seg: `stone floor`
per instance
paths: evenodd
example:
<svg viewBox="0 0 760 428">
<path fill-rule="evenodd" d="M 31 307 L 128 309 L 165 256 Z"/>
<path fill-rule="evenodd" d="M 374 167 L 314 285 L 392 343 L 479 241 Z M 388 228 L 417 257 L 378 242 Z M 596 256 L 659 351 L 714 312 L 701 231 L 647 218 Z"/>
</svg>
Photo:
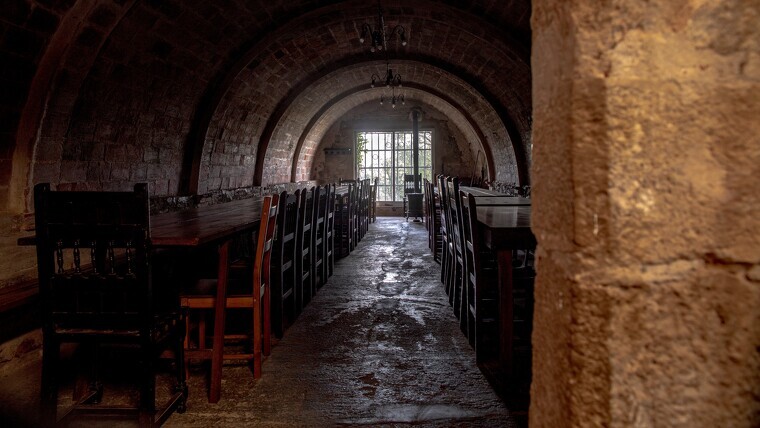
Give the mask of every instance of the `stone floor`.
<svg viewBox="0 0 760 428">
<path fill-rule="evenodd" d="M 194 369 L 189 380 L 190 396 L 187 413 L 172 415 L 165 427 L 247 426 L 414 426 L 516 427 L 525 425 L 525 411 L 512 414 L 475 363 L 474 354 L 460 330 L 438 278 L 439 270 L 427 247 L 425 225 L 394 218 L 379 218 L 351 255 L 337 262 L 334 274 L 264 361 L 262 378 L 255 382 L 247 366 L 225 365 L 221 401 L 216 404 L 207 404 L 205 370 Z M 17 364 L 16 373 L 0 373 L 0 402 L 6 415 L 33 412 L 39 375 L 39 354 Z M 25 397 L 9 392 L 8 382 L 24 391 Z"/>
</svg>

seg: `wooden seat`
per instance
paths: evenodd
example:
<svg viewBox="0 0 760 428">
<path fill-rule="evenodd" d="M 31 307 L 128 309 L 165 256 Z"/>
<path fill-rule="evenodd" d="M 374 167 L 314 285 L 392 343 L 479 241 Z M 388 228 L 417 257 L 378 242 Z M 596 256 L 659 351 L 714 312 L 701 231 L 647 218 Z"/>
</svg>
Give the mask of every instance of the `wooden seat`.
<svg viewBox="0 0 760 428">
<path fill-rule="evenodd" d="M 313 226 L 312 228 L 315 200 L 315 187 L 307 189 L 302 189 L 299 193 L 300 197 L 298 215 L 296 238 L 296 291 L 297 307 L 300 312 L 310 301 L 314 293 L 313 256 Z"/>
<path fill-rule="evenodd" d="M 133 192 L 53 192 L 48 184 L 40 184 L 35 187 L 35 219 L 43 340 L 41 391 L 42 426 L 54 426 L 57 421 L 58 392 L 61 379 L 60 348 L 62 343 L 77 343 L 80 350 L 94 352 L 89 392 L 84 397 L 75 397 L 75 406 L 62 419 L 83 415 L 135 415 L 141 426 L 158 426 L 175 410 L 184 411 L 187 389 L 185 385 L 182 339 L 184 331 L 183 319 L 172 284 L 154 282 L 151 268 L 152 258 L 149 224 L 149 201 L 146 183 L 136 185 Z M 139 404 L 131 408 L 100 403 L 104 388 L 100 382 L 98 352 L 111 345 L 118 347 L 120 353 L 128 352 L 124 347 L 134 348 L 137 353 Z M 156 363 L 164 348 L 173 348 L 175 360 L 176 384 L 169 399 L 161 409 L 156 408 Z"/>
<path fill-rule="evenodd" d="M 298 194 L 284 191 L 279 195 L 279 204 L 277 218 L 277 225 L 272 256 L 272 289 L 271 293 L 272 325 L 274 335 L 278 338 L 282 338 L 285 330 L 295 319 L 298 312 L 295 289 L 296 277 L 295 271 L 296 267 L 295 256 L 299 198 Z"/>
<path fill-rule="evenodd" d="M 227 282 L 228 256 L 227 246 L 223 245 L 220 250 L 218 278 L 201 280 L 192 288 L 184 291 L 180 297 L 181 305 L 189 312 L 187 333 L 185 337 L 185 359 L 212 359 L 212 371 L 209 401 L 217 402 L 221 393 L 221 374 L 222 360 L 245 360 L 251 362 L 254 378 L 261 378 L 262 354 L 269 355 L 271 343 L 270 282 L 270 269 L 279 195 L 273 195 L 264 197 L 260 225 L 258 230 L 253 269 L 250 276 L 243 280 Z M 228 309 L 244 310 L 251 311 L 252 315 L 247 334 L 227 334 L 225 323 Z M 202 316 L 213 309 L 214 329 L 211 348 L 207 346 L 205 323 Z M 197 346 L 192 347 L 189 315 L 200 315 Z M 225 341 L 245 341 L 243 351 L 225 352 Z M 217 304 L 221 298 L 225 299 L 224 305 Z"/>
</svg>

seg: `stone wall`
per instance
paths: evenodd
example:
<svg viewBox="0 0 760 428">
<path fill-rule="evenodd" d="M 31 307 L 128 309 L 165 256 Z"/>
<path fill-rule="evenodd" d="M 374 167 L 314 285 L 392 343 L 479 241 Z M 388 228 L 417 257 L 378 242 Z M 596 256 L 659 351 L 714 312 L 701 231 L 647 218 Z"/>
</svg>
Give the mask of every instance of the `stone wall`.
<svg viewBox="0 0 760 428">
<path fill-rule="evenodd" d="M 626 0 L 605 3 L 556 0 L 533 1 L 533 72 L 534 103 L 533 226 L 539 242 L 530 418 L 531 427 L 586 426 L 760 427 L 760 215 L 760 193 L 757 188 L 760 171 L 760 7 L 757 2 L 726 0 L 707 2 L 645 2 Z"/>
</svg>

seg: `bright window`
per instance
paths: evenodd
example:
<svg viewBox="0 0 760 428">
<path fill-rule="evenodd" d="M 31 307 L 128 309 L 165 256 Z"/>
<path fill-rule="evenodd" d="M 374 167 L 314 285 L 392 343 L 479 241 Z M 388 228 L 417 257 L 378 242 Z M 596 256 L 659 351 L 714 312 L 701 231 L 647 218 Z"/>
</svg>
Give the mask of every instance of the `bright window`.
<svg viewBox="0 0 760 428">
<path fill-rule="evenodd" d="M 403 201 L 403 174 L 413 174 L 413 131 L 391 131 L 389 132 L 358 132 L 356 137 L 358 174 L 359 179 L 371 178 L 373 181 L 375 177 L 379 177 L 377 201 Z M 419 131 L 418 166 L 421 177 L 432 181 L 432 131 Z"/>
</svg>

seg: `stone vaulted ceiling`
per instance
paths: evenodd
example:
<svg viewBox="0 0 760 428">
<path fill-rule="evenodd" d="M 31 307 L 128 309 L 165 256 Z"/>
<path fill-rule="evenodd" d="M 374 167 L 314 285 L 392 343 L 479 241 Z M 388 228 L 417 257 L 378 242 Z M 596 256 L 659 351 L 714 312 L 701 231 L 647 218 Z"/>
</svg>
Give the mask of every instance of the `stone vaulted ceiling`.
<svg viewBox="0 0 760 428">
<path fill-rule="evenodd" d="M 2 84 L 9 90 L 2 109 L 7 120 L 2 133 L 0 193 L 11 210 L 29 211 L 29 190 L 34 183 L 46 181 L 77 189 L 122 189 L 138 181 L 148 181 L 154 195 L 175 195 L 302 179 L 324 130 L 355 106 L 368 100 L 368 75 L 385 68 L 384 56 L 359 43 L 358 38 L 362 23 L 376 24 L 378 6 L 372 2 L 356 1 L 71 0 L 59 2 L 14 0 L 3 16 L 6 39 L 3 46 L 4 63 L 13 64 L 13 72 L 5 72 Z M 385 1 L 383 5 L 387 26 L 404 25 L 410 42 L 405 48 L 391 43 L 388 55 L 392 67 L 401 73 L 412 98 L 447 114 L 453 123 L 483 146 L 496 177 L 510 164 L 517 163 L 522 183 L 529 180 L 531 118 L 530 35 L 530 5 L 528 1 Z"/>
</svg>

